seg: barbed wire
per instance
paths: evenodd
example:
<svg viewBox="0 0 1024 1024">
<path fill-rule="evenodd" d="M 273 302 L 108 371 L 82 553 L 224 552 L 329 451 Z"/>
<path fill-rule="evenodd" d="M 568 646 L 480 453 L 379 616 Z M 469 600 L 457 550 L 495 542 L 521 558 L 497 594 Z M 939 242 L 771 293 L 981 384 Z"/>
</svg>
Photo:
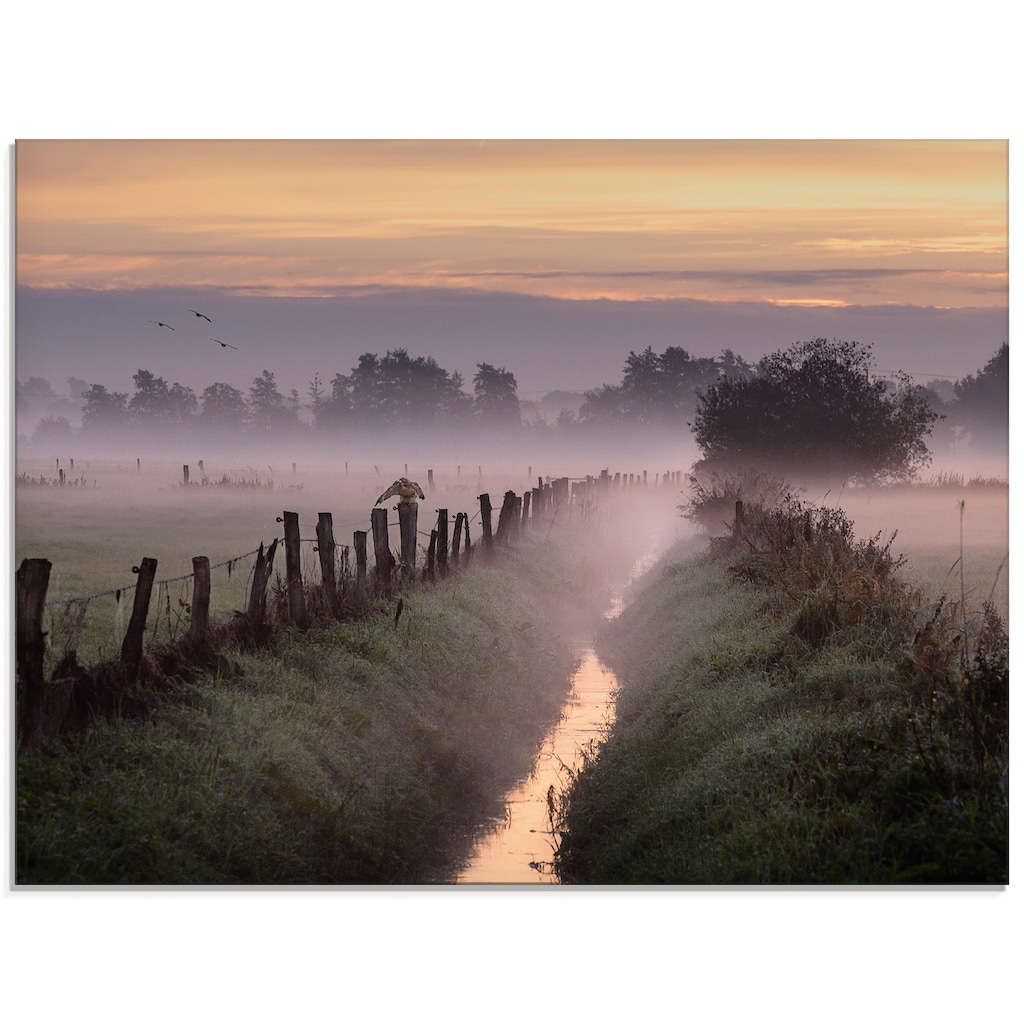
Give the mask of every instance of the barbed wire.
<svg viewBox="0 0 1024 1024">
<path fill-rule="evenodd" d="M 120 595 L 137 587 L 137 582 L 87 596 L 82 596 L 46 601 L 44 607 L 84 603 L 104 596 L 115 595 L 120 599 Z M 226 566 L 232 566 L 236 562 L 244 558 L 259 554 L 259 548 L 252 551 L 234 556 L 209 567 L 211 571 Z M 152 585 L 159 588 L 167 584 L 193 578 L 195 574 L 193 572 L 160 580 L 154 580 Z M 280 542 L 281 538 L 274 538 Z"/>
</svg>

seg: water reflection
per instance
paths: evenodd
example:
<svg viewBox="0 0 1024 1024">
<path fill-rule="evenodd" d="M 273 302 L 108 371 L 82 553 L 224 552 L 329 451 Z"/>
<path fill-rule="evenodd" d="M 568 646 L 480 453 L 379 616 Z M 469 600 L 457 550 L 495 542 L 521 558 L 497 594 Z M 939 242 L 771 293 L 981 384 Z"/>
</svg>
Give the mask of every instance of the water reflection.
<svg viewBox="0 0 1024 1024">
<path fill-rule="evenodd" d="M 533 774 L 506 798 L 506 818 L 494 823 L 494 828 L 481 836 L 469 864 L 457 878 L 457 884 L 558 884 L 551 867 L 555 844 L 549 812 L 549 796 L 562 790 L 567 782 L 566 767 L 578 768 L 582 751 L 592 740 L 602 738 L 613 713 L 612 694 L 618 684 L 615 675 L 597 659 L 592 647 L 581 643 L 574 645 L 574 654 L 578 662 L 570 695 L 563 709 L 563 717 L 546 738 L 536 761 Z"/>
</svg>

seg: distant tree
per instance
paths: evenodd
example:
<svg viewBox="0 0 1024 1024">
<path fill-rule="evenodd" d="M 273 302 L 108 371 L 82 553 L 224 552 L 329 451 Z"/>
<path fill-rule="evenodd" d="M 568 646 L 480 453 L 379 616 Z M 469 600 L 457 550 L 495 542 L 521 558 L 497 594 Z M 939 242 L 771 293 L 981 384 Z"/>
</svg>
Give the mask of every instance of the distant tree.
<svg viewBox="0 0 1024 1024">
<path fill-rule="evenodd" d="M 169 422 L 181 425 L 192 422 L 197 413 L 198 407 L 198 400 L 193 389 L 176 382 L 169 388 L 167 410 Z"/>
<path fill-rule="evenodd" d="M 707 467 L 771 469 L 792 476 L 823 476 L 844 481 L 901 480 L 912 478 L 931 458 L 924 440 L 937 416 L 919 388 L 902 372 L 892 382 L 873 377 L 870 349 L 856 343 L 818 338 L 762 358 L 750 379 L 723 379 L 700 394 L 693 430 Z"/>
<path fill-rule="evenodd" d="M 352 412 L 352 402 L 348 385 L 349 378 L 338 372 L 332 379 L 330 398 L 325 396 L 316 419 L 317 426 L 326 429 L 335 429 L 348 421 Z"/>
<path fill-rule="evenodd" d="M 128 393 L 110 392 L 102 385 L 93 385 L 83 394 L 82 421 L 83 431 L 88 432 L 102 430 L 120 429 L 128 424 Z"/>
<path fill-rule="evenodd" d="M 249 390 L 249 398 L 248 402 L 250 421 L 257 430 L 270 430 L 283 425 L 289 421 L 291 417 L 283 396 L 277 388 L 275 375 L 268 370 L 264 370 L 260 377 L 255 378 Z"/>
<path fill-rule="evenodd" d="M 65 379 L 73 398 L 81 398 L 85 392 L 89 390 L 89 384 L 85 381 L 72 375 Z"/>
<path fill-rule="evenodd" d="M 378 425 L 401 429 L 453 423 L 464 419 L 472 404 L 471 397 L 463 392 L 463 380 L 460 374 L 447 372 L 431 357 L 410 357 L 406 349 L 394 349 L 380 357 L 372 353 L 362 354 L 358 364 L 349 375 L 334 378 L 332 403 L 338 412 L 350 410 L 354 420 L 362 426 Z"/>
<path fill-rule="evenodd" d="M 23 383 L 17 382 L 16 390 L 18 394 L 26 397 L 35 398 L 37 397 L 44 398 L 56 397 L 51 385 L 47 379 L 36 377 L 32 377 Z"/>
<path fill-rule="evenodd" d="M 204 389 L 201 396 L 202 407 L 199 419 L 202 424 L 219 427 L 241 428 L 245 426 L 248 408 L 244 394 L 240 391 L 227 383 L 217 382 Z"/>
<path fill-rule="evenodd" d="M 48 416 L 39 421 L 32 433 L 32 444 L 38 449 L 42 448 L 57 449 L 65 447 L 73 441 L 75 432 L 69 420 L 65 417 L 58 417 Z"/>
<path fill-rule="evenodd" d="M 307 408 L 312 412 L 314 428 L 318 426 L 322 412 L 328 400 L 319 374 L 317 371 L 309 383 L 307 394 L 310 399 Z"/>
<path fill-rule="evenodd" d="M 129 403 L 128 410 L 131 421 L 138 424 L 153 423 L 179 426 L 189 422 L 196 411 L 198 403 L 193 390 L 178 383 L 168 388 L 167 381 L 146 370 L 140 369 L 133 377 L 136 391 Z"/>
<path fill-rule="evenodd" d="M 649 345 L 642 353 L 630 352 L 625 364 L 622 381 L 618 386 L 605 385 L 600 389 L 586 392 L 584 402 L 579 411 L 581 420 L 592 423 L 625 424 L 640 426 L 682 426 L 694 415 L 698 396 L 703 389 L 723 379 L 743 379 L 752 375 L 753 368 L 730 350 L 725 350 L 721 358 L 693 357 L 682 347 L 670 346 L 658 355 Z"/>
<path fill-rule="evenodd" d="M 969 375 L 954 384 L 956 399 L 951 416 L 969 432 L 972 445 L 1007 449 L 1009 430 L 1009 370 L 1008 343 L 1003 343 L 994 355 L 976 375 Z"/>
<path fill-rule="evenodd" d="M 486 363 L 479 363 L 474 378 L 474 396 L 473 407 L 475 416 L 485 425 L 503 429 L 518 428 L 521 424 L 521 414 L 515 376 L 503 367 L 498 368 Z"/>
</svg>

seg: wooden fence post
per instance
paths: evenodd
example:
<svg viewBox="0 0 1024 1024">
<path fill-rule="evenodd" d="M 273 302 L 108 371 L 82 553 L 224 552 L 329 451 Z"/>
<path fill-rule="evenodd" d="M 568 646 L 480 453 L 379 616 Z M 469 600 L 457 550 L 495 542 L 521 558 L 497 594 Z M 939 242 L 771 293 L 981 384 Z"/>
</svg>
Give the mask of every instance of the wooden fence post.
<svg viewBox="0 0 1024 1024">
<path fill-rule="evenodd" d="M 265 617 L 266 603 L 266 592 L 273 566 L 273 561 L 278 541 L 275 537 L 265 554 L 262 541 L 258 551 L 246 615 L 251 627 L 258 628 L 262 626 Z"/>
<path fill-rule="evenodd" d="M 122 646 L 121 661 L 125 668 L 128 684 L 133 686 L 137 679 L 143 652 L 143 638 L 150 599 L 157 566 L 157 560 L 149 557 L 142 559 L 141 566 L 132 568 L 138 575 L 131 617 Z"/>
<path fill-rule="evenodd" d="M 388 534 L 387 509 L 383 508 L 374 508 L 371 512 L 371 524 L 375 557 L 377 591 L 390 601 L 392 594 L 392 568 L 395 561 L 390 551 Z"/>
<path fill-rule="evenodd" d="M 438 509 L 436 554 L 439 574 L 442 578 L 448 576 L 448 509 Z"/>
<path fill-rule="evenodd" d="M 532 493 L 530 490 L 524 492 L 522 499 L 522 507 L 521 526 L 525 532 L 530 517 L 530 513 Z"/>
<path fill-rule="evenodd" d="M 481 512 L 481 520 L 484 550 L 487 555 L 492 554 L 494 545 L 491 520 L 492 509 L 489 494 L 484 493 L 479 496 L 479 500 Z"/>
<path fill-rule="evenodd" d="M 336 569 L 336 545 L 333 533 L 333 518 L 331 512 L 321 512 L 318 516 L 318 523 L 316 529 L 318 553 L 321 567 L 322 585 L 328 611 L 331 616 L 336 617 L 338 613 L 338 599 Z"/>
<path fill-rule="evenodd" d="M 520 527 L 522 519 L 523 498 L 517 494 L 514 499 L 515 506 L 513 512 L 513 517 L 510 526 L 510 535 L 514 540 L 518 540 L 520 535 Z"/>
<path fill-rule="evenodd" d="M 360 611 L 365 610 L 366 600 L 367 576 L 367 531 L 353 531 L 353 543 L 356 559 L 356 598 L 357 606 Z"/>
<path fill-rule="evenodd" d="M 465 513 L 459 512 L 456 516 L 451 547 L 451 561 L 454 566 L 458 566 L 463 526 L 463 521 L 465 517 Z"/>
<path fill-rule="evenodd" d="M 427 554 L 427 564 L 424 573 L 425 578 L 433 583 L 435 580 L 435 562 L 437 547 L 437 529 L 432 529 Z"/>
<path fill-rule="evenodd" d="M 305 629 L 310 625 L 305 604 L 301 571 L 300 532 L 297 513 L 285 511 L 283 515 L 289 619 L 301 629 Z"/>
<path fill-rule="evenodd" d="M 464 539 L 463 551 L 461 561 L 463 565 L 468 565 L 471 559 L 472 552 L 471 549 L 471 542 L 469 530 L 469 520 L 468 513 L 463 513 Z"/>
<path fill-rule="evenodd" d="M 434 484 L 433 469 L 428 469 L 428 488 L 433 488 Z"/>
<path fill-rule="evenodd" d="M 183 466 L 183 486 L 187 487 L 189 484 L 189 467 L 187 464 Z"/>
<path fill-rule="evenodd" d="M 16 573 L 16 674 L 21 686 L 21 698 L 18 702 L 17 721 L 20 747 L 27 749 L 37 746 L 42 737 L 44 684 L 45 633 L 41 629 L 51 563 L 44 559 L 24 559 Z"/>
<path fill-rule="evenodd" d="M 418 503 L 407 504 L 399 502 L 398 510 L 400 533 L 400 549 L 403 568 L 403 575 L 408 579 L 414 579 L 416 562 L 417 544 Z"/>
<path fill-rule="evenodd" d="M 505 493 L 501 510 L 499 514 L 499 520 L 494 540 L 498 544 L 503 544 L 509 541 L 512 522 L 515 515 L 516 505 L 516 497 L 515 492 L 510 490 Z"/>
<path fill-rule="evenodd" d="M 208 556 L 196 556 L 192 558 L 194 582 L 189 637 L 191 642 L 198 645 L 204 642 L 209 628 L 209 612 L 211 589 L 210 563 Z"/>
</svg>

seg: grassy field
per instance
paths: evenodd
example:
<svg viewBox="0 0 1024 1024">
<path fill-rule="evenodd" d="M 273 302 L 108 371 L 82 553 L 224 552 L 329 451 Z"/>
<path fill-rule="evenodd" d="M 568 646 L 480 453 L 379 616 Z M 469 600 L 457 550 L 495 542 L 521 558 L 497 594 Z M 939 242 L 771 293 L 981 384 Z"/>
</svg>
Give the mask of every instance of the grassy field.
<svg viewBox="0 0 1024 1024">
<path fill-rule="evenodd" d="M 977 654 L 987 597 L 1004 620 L 1008 599 L 1006 487 L 993 485 L 896 488 L 817 496 L 824 511 L 841 507 L 853 520 L 847 546 L 899 531 L 891 550 L 908 560 L 884 580 L 889 617 L 839 621 L 835 552 L 822 579 L 776 577 L 760 563 L 736 573 L 737 556 L 702 557 L 707 538 L 685 541 L 638 586 L 634 602 L 601 640 L 603 656 L 621 673 L 618 719 L 607 745 L 596 749 L 566 800 L 560 870 L 566 882 L 882 882 L 1000 880 L 1005 866 L 1005 751 L 964 695 L 971 678 L 999 694 L 998 665 L 987 675 L 948 657 L 958 641 Z M 104 718 L 18 759 L 17 878 L 21 884 L 387 884 L 445 880 L 471 845 L 472 824 L 491 815 L 506 786 L 523 776 L 566 691 L 568 639 L 587 635 L 637 558 L 693 531 L 675 512 L 681 490 L 655 487 L 641 495 L 609 496 L 534 534 L 516 550 L 434 587 L 405 589 L 403 616 L 383 605 L 367 620 L 279 634 L 272 649 L 229 649 L 218 670 L 173 685 L 145 715 Z M 206 467 L 224 486 L 180 487 L 180 466 L 87 465 L 82 487 L 17 486 L 15 556 L 51 559 L 48 665 L 73 646 L 84 663 L 116 654 L 128 602 L 108 595 L 90 601 L 80 622 L 63 617 L 61 600 L 131 585 L 131 565 L 156 556 L 159 580 L 190 573 L 194 553 L 225 563 L 213 573 L 214 615 L 245 607 L 252 549 L 282 532 L 276 518 L 286 509 L 298 511 L 303 537 L 311 539 L 319 510 L 332 511 L 338 542 L 369 526 L 369 511 L 391 474 L 317 467 L 269 480 L 250 467 Z M 524 470 L 470 480 L 442 473 L 421 509 L 421 528 L 437 506 L 473 514 L 478 493 L 531 486 Z M 191 584 L 185 579 L 156 590 L 146 644 L 153 649 L 187 626 Z M 316 587 L 319 559 L 304 544 L 303 576 Z"/>
<path fill-rule="evenodd" d="M 645 588 L 599 640 L 598 651 L 621 678 L 616 721 L 605 743 L 595 749 L 563 799 L 557 871 L 563 882 L 581 884 L 818 884 L 1005 883 L 1008 879 L 1008 706 L 1007 641 L 999 622 L 976 603 L 965 609 L 907 582 L 894 551 L 844 535 L 835 514 L 819 518 L 805 536 L 805 516 L 775 522 L 733 548 L 721 541 L 710 554 L 679 547 L 649 575 Z M 987 595 L 992 583 L 976 561 L 970 589 Z"/>
<path fill-rule="evenodd" d="M 304 633 L 281 627 L 271 647 L 258 652 L 229 647 L 218 671 L 162 684 L 145 711 L 103 717 L 46 741 L 42 750 L 17 757 L 17 884 L 362 885 L 450 882 L 472 846 L 475 826 L 496 814 L 506 790 L 527 774 L 545 731 L 559 716 L 572 669 L 567 639 L 588 634 L 632 563 L 651 543 L 647 529 L 635 529 L 625 543 L 608 543 L 617 530 L 609 501 L 573 523 L 557 522 L 484 565 L 482 560 L 434 586 L 402 587 L 403 613 L 381 603 L 366 619 L 318 626 Z M 181 529 L 216 531 L 224 500 L 204 507 L 205 494 L 171 492 L 159 506 L 160 529 L 148 536 L 182 560 Z M 74 505 L 67 520 L 54 517 L 51 506 L 29 528 L 45 538 L 44 515 L 82 531 L 66 557 L 87 549 L 94 533 L 97 563 L 117 549 L 94 509 Z M 256 506 L 250 512 L 253 524 L 274 509 Z M 633 519 L 646 522 L 642 506 Z"/>
</svg>

